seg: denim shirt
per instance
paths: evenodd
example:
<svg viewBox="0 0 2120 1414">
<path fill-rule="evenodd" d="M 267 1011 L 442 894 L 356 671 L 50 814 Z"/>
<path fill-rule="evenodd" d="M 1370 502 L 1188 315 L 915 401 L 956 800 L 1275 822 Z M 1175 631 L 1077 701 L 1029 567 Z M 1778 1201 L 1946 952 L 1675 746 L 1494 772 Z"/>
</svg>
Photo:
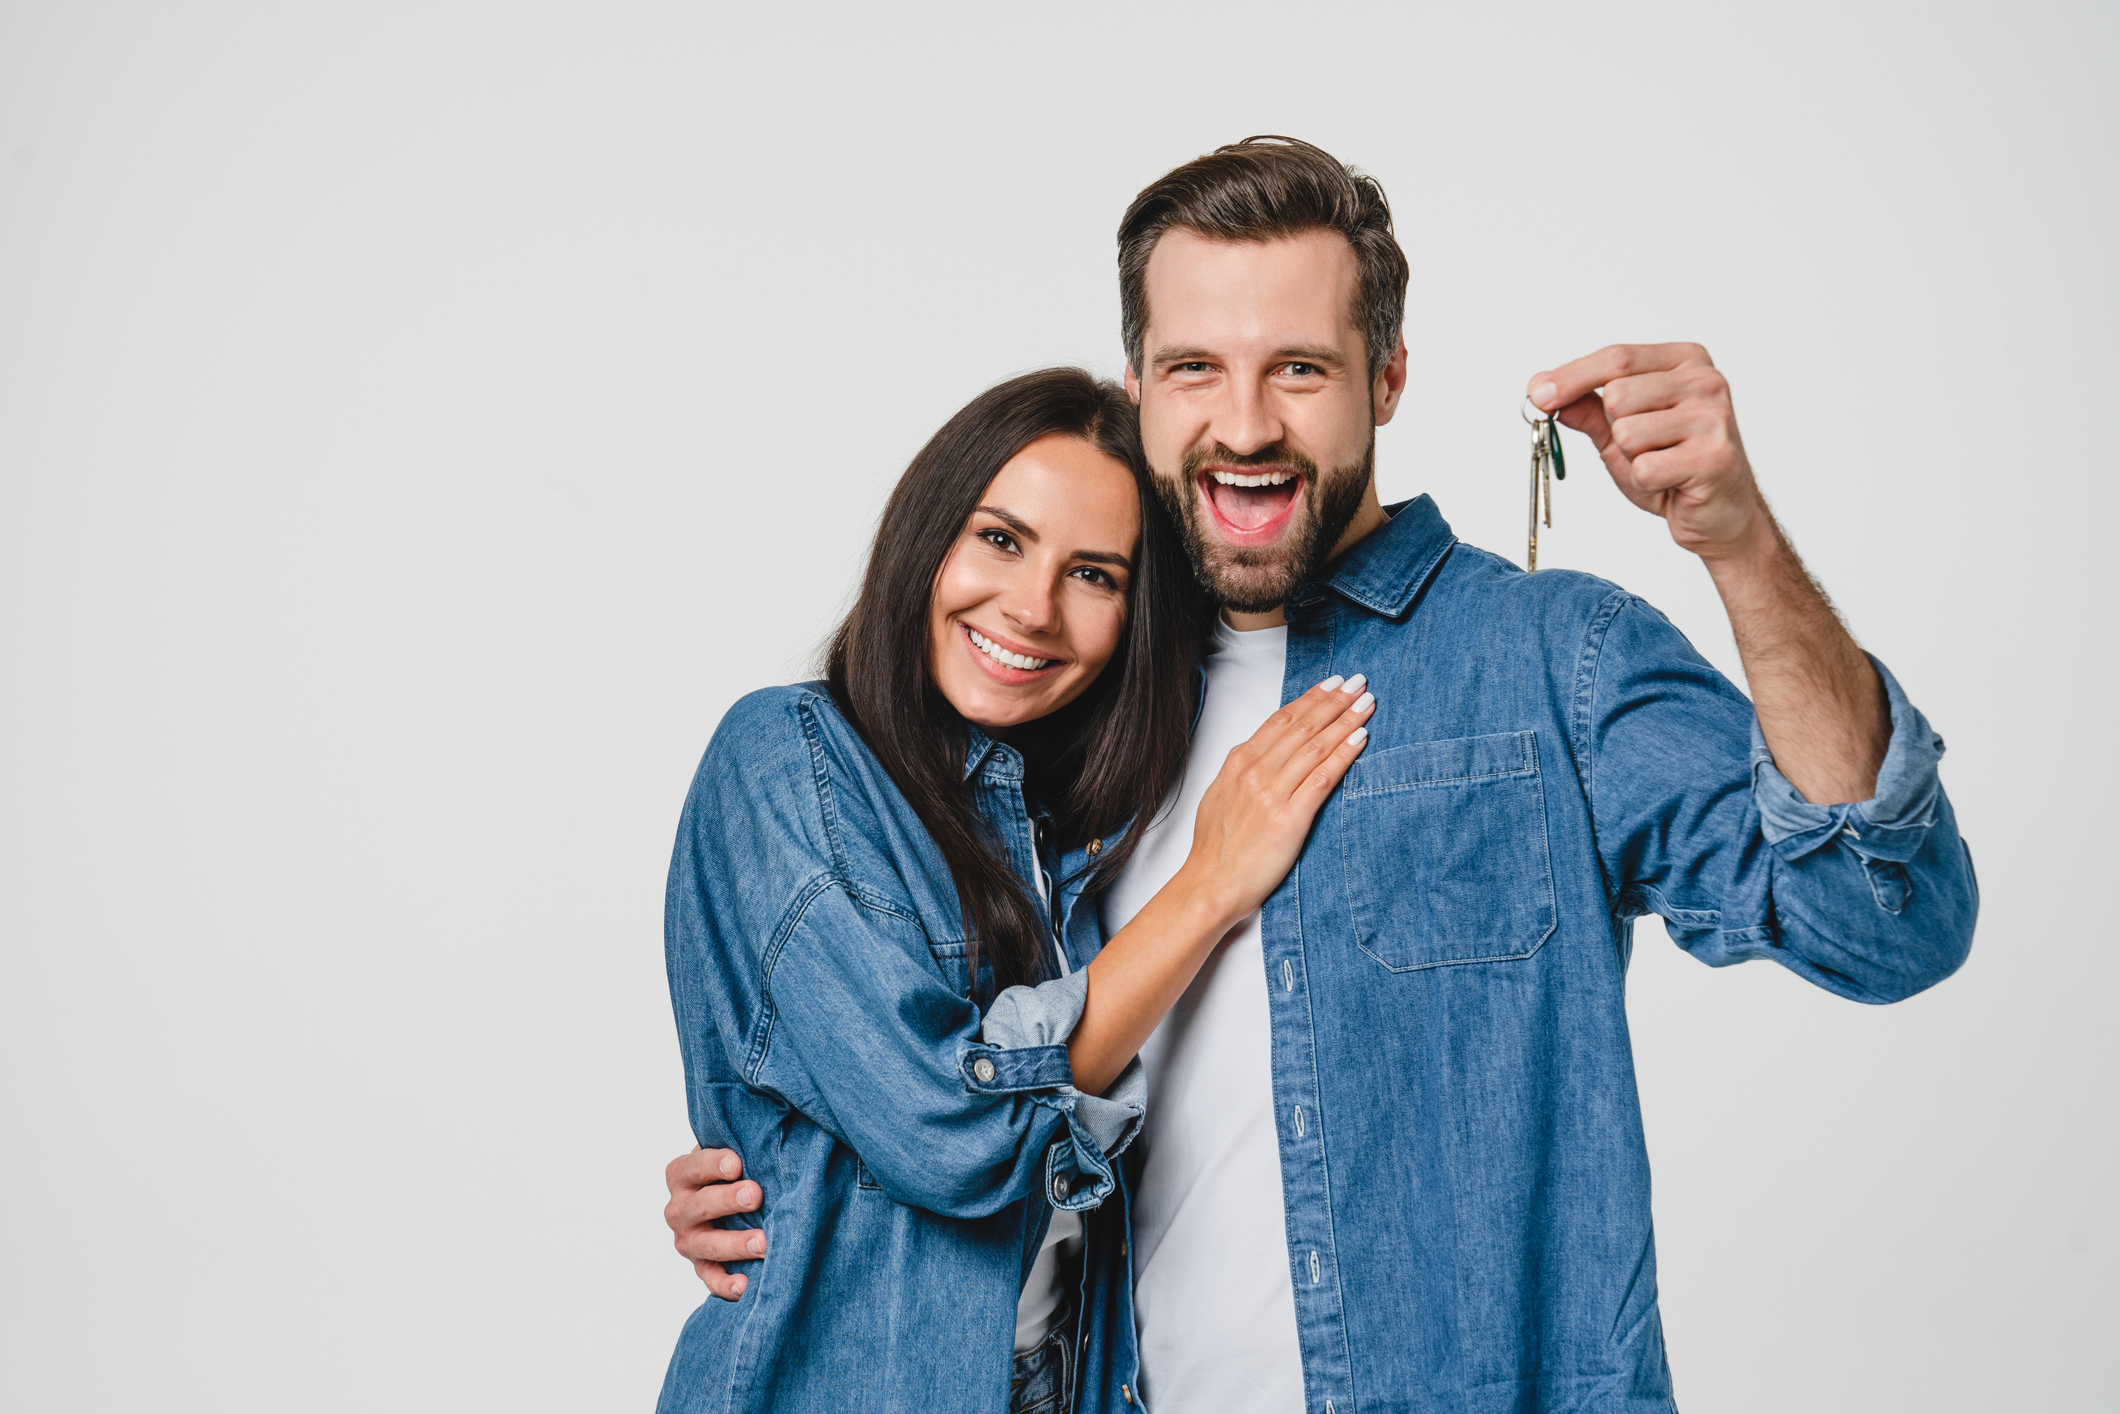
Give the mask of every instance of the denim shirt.
<svg viewBox="0 0 2120 1414">
<path fill-rule="evenodd" d="M 1634 917 L 1658 913 L 1677 944 L 1711 966 L 1767 958 L 1839 996 L 1876 1004 L 1901 999 L 1947 976 L 1966 958 L 1978 904 L 1973 870 L 1936 775 L 1943 744 L 1880 665 L 1893 733 L 1872 801 L 1814 806 L 1777 771 L 1749 703 L 1655 609 L 1608 583 L 1566 570 L 1532 573 L 1455 540 L 1431 499 L 1420 497 L 1289 600 L 1285 702 L 1332 674 L 1366 673 L 1379 701 L 1368 746 L 1322 811 L 1296 868 L 1263 906 L 1262 927 L 1286 1231 L 1309 1412 L 1448 1411 L 1452 1413 L 1673 1411 L 1657 1306 L 1649 1177 L 1622 995 Z"/>
<path fill-rule="evenodd" d="M 1005 1410 L 1018 1294 L 1056 1207 L 1084 1212 L 1088 1240 L 1076 1340 L 1131 1357 L 1131 1293 L 1123 1261 L 1124 1203 L 1096 1212 L 1119 1188 L 1116 1160 L 1141 1124 L 1144 1085 L 1136 1062 L 1103 1098 L 1074 1090 L 1065 1043 L 1083 1007 L 1085 966 L 1101 943 L 1095 908 L 1080 899 L 1085 850 L 1043 859 L 1016 752 L 973 731 L 964 771 L 967 789 L 1032 898 L 1041 862 L 1056 880 L 1051 919 L 1076 975 L 1010 996 L 983 1018 L 968 968 L 957 894 L 939 853 L 904 798 L 818 684 L 758 691 L 735 704 L 719 726 L 694 779 L 679 828 L 666 901 L 666 953 L 693 1130 L 701 1145 L 735 1148 L 764 1192 L 762 1209 L 726 1221 L 767 1231 L 765 1257 L 729 1267 L 750 1279 L 740 1302 L 706 1301 L 684 1325 L 658 1404 L 662 1411 Z M 1085 1380 L 1104 1380 L 1107 1360 L 1085 1362 Z"/>
</svg>

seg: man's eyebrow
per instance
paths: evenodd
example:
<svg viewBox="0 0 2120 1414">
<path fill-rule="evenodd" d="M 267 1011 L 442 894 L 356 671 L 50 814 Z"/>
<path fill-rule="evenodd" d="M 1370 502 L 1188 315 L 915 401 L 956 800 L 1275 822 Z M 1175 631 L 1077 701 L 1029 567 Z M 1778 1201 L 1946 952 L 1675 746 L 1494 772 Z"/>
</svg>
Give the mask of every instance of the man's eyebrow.
<svg viewBox="0 0 2120 1414">
<path fill-rule="evenodd" d="M 1150 360 L 1152 367 L 1161 372 L 1176 364 L 1195 361 L 1214 361 L 1214 355 L 1208 350 L 1192 347 L 1158 349 Z"/>
<path fill-rule="evenodd" d="M 1343 369 L 1348 361 L 1339 351 L 1329 346 L 1293 345 L 1278 348 L 1270 357 L 1271 363 L 1300 362 L 1316 364 L 1334 370 Z M 1194 347 L 1158 349 L 1149 362 L 1157 372 L 1163 372 L 1176 365 L 1193 361 L 1219 362 L 1218 356 L 1206 349 Z"/>
<path fill-rule="evenodd" d="M 1326 346 L 1290 346 L 1277 350 L 1274 356 L 1274 362 L 1303 362 L 1316 364 L 1333 369 L 1343 368 L 1346 363 L 1344 356 L 1336 349 Z"/>
<path fill-rule="evenodd" d="M 1040 538 L 1037 532 L 1019 516 L 1003 507 L 982 505 L 976 508 L 977 512 L 989 515 L 1000 521 L 1021 539 L 1031 543 L 1038 543 Z M 1131 572 L 1133 568 L 1132 562 L 1127 556 L 1112 552 L 1080 550 L 1074 553 L 1073 558 L 1096 563 L 1114 565 Z"/>
</svg>

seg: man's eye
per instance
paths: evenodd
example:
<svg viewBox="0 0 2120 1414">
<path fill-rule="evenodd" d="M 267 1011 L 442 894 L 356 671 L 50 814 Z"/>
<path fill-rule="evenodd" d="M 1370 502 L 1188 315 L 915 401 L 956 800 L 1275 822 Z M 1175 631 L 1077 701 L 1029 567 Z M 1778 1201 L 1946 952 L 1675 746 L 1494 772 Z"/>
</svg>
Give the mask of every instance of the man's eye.
<svg viewBox="0 0 2120 1414">
<path fill-rule="evenodd" d="M 1321 371 L 1314 365 L 1299 362 L 1286 365 L 1284 371 L 1292 376 L 1301 377 L 1308 377 L 1316 374 Z"/>
<path fill-rule="evenodd" d="M 1178 365 L 1176 371 L 1195 374 L 1207 372 L 1210 366 L 1203 362 L 1189 362 Z"/>
</svg>

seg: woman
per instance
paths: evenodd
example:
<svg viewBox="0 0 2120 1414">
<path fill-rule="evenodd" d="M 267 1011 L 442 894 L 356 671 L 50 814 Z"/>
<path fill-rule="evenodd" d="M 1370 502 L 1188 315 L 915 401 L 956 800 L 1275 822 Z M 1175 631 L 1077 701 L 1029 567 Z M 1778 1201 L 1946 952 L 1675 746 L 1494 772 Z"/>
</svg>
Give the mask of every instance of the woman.
<svg viewBox="0 0 2120 1414">
<path fill-rule="evenodd" d="M 1196 602 L 1182 548 L 1154 505 L 1131 408 L 1120 390 L 1069 368 L 1017 377 L 972 400 L 914 459 L 885 508 L 858 601 L 832 642 L 828 682 L 754 692 L 725 716 L 696 775 L 682 820 L 668 895 L 667 960 L 698 1141 L 738 1149 L 765 1191 L 759 1250 L 741 1303 L 707 1302 L 687 1323 L 665 1381 L 662 1410 L 1059 1410 L 1103 1406 L 1105 1333 L 1130 1318 L 1116 1161 L 1144 1117 L 1137 1050 L 1221 938 L 1285 877 L 1317 810 L 1361 749 L 1369 703 L 1332 681 L 1305 695 L 1234 753 L 1199 808 L 1192 856 L 1174 880 L 1109 944 L 1101 940 L 1094 897 L 1131 854 L 1130 821 L 1149 817 L 1179 779 L 1195 689 Z"/>
</svg>

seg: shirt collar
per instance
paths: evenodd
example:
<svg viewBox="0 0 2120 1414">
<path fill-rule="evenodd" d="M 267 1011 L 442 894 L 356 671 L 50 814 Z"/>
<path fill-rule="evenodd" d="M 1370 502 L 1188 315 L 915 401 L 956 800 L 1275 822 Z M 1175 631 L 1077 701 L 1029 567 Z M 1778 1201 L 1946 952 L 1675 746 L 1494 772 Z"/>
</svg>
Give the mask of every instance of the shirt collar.
<svg viewBox="0 0 2120 1414">
<path fill-rule="evenodd" d="M 991 737 L 974 724 L 966 722 L 968 739 L 962 778 L 967 781 L 984 766 L 988 778 L 1019 781 L 1023 775 L 1023 764 L 1020 754 L 1006 744 Z"/>
<path fill-rule="evenodd" d="M 1354 603 L 1386 617 L 1397 618 L 1404 615 L 1457 539 L 1431 498 L 1425 495 L 1384 508 L 1390 521 L 1354 545 L 1337 561 L 1323 585 Z M 1300 588 L 1290 603 L 1298 608 L 1314 603 L 1322 597 L 1316 583 Z"/>
</svg>

